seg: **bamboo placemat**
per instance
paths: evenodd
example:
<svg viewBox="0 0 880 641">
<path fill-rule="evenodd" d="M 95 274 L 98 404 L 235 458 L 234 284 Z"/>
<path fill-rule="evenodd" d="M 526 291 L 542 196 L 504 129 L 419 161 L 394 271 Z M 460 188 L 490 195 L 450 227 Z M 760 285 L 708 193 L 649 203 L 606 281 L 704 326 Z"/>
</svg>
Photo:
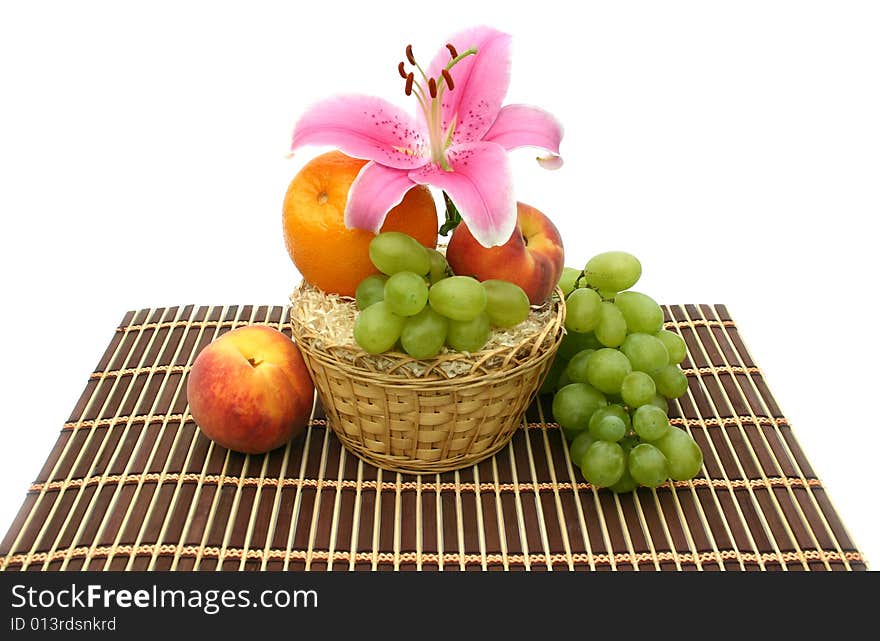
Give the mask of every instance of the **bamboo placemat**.
<svg viewBox="0 0 880 641">
<path fill-rule="evenodd" d="M 704 452 L 704 468 L 695 479 L 619 496 L 590 487 L 569 460 L 561 431 L 552 420 L 547 397 L 532 404 L 510 445 L 489 460 L 457 472 L 416 476 L 381 471 L 347 453 L 329 429 L 317 404 L 308 431 L 285 447 L 263 456 L 243 456 L 216 446 L 199 433 L 188 411 L 185 395 L 186 375 L 198 351 L 223 332 L 244 324 L 265 323 L 289 333 L 284 306 L 178 307 L 128 312 L 119 326 L 0 547 L 0 567 L 5 570 L 866 570 L 867 566 L 814 473 L 724 306 L 666 306 L 667 328 L 682 334 L 690 351 L 683 365 L 689 378 L 689 392 L 671 407 L 672 422 L 692 433 Z"/>
</svg>

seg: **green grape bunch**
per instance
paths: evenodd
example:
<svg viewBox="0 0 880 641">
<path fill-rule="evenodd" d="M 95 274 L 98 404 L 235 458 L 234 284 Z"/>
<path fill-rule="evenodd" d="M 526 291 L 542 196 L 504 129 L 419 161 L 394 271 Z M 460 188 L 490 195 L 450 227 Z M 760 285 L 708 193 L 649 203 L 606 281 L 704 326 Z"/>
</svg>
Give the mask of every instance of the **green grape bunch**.
<svg viewBox="0 0 880 641">
<path fill-rule="evenodd" d="M 525 320 L 530 314 L 529 298 L 519 286 L 503 280 L 487 280 L 482 282 L 472 277 L 455 275 L 441 252 L 425 247 L 413 238 L 400 232 L 381 232 L 370 241 L 369 254 L 372 264 L 382 273 L 366 277 L 357 287 L 355 298 L 358 313 L 354 328 L 354 338 L 359 347 L 372 355 L 401 350 L 414 359 L 424 360 L 436 357 L 445 347 L 460 352 L 472 353 L 481 350 L 490 339 L 492 328 L 513 328 Z"/>
<path fill-rule="evenodd" d="M 591 257 L 582 271 L 566 266 L 558 283 L 566 302 L 566 333 L 539 392 L 552 395 L 552 415 L 565 434 L 571 460 L 590 484 L 619 493 L 632 491 L 641 486 L 655 488 L 668 480 L 681 481 L 694 478 L 702 467 L 702 451 L 689 433 L 670 424 L 668 415 L 669 401 L 685 395 L 689 383 L 680 365 L 687 355 L 686 343 L 679 334 L 665 329 L 662 307 L 648 295 L 631 289 L 641 277 L 642 265 L 636 257 L 624 251 L 610 251 Z"/>
</svg>

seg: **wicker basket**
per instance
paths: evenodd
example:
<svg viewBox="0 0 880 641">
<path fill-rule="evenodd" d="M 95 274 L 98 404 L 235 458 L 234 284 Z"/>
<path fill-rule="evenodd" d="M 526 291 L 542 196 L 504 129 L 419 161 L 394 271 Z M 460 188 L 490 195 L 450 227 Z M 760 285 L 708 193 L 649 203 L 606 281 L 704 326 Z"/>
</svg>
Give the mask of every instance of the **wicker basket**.
<svg viewBox="0 0 880 641">
<path fill-rule="evenodd" d="M 475 354 L 449 353 L 421 362 L 399 352 L 373 356 L 352 345 L 331 345 L 315 327 L 303 305 L 297 304 L 305 291 L 314 289 L 304 283 L 291 295 L 290 318 L 294 337 L 310 370 L 329 425 L 349 451 L 371 464 L 387 470 L 414 474 L 443 472 L 467 467 L 494 454 L 509 442 L 545 376 L 562 337 L 565 310 L 560 291 L 555 292 L 542 309 L 531 312 L 545 320 L 514 345 L 493 346 Z"/>
</svg>

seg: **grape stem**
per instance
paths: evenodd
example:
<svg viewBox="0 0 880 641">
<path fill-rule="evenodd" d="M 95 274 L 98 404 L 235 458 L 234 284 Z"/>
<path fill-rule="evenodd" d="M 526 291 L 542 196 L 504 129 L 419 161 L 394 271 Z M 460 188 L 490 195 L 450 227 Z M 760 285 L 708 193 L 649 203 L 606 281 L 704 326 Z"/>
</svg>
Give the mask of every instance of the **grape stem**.
<svg viewBox="0 0 880 641">
<path fill-rule="evenodd" d="M 573 291 L 582 287 L 591 289 L 599 293 L 603 300 L 609 300 L 613 302 L 614 298 L 608 299 L 601 295 L 599 288 L 585 283 L 583 286 L 580 285 L 582 278 L 583 280 L 586 276 L 585 270 L 582 269 L 574 283 Z"/>
</svg>

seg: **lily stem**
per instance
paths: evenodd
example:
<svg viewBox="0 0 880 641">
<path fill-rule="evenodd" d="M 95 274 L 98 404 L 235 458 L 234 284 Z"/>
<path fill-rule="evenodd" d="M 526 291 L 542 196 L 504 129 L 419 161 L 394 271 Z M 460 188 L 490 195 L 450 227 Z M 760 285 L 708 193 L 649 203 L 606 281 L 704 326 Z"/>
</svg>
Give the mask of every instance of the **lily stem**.
<svg viewBox="0 0 880 641">
<path fill-rule="evenodd" d="M 449 235 L 457 226 L 462 220 L 461 216 L 452 200 L 447 193 L 443 191 L 444 202 L 446 207 L 445 212 L 445 221 L 439 231 L 440 235 L 445 236 Z"/>
</svg>

